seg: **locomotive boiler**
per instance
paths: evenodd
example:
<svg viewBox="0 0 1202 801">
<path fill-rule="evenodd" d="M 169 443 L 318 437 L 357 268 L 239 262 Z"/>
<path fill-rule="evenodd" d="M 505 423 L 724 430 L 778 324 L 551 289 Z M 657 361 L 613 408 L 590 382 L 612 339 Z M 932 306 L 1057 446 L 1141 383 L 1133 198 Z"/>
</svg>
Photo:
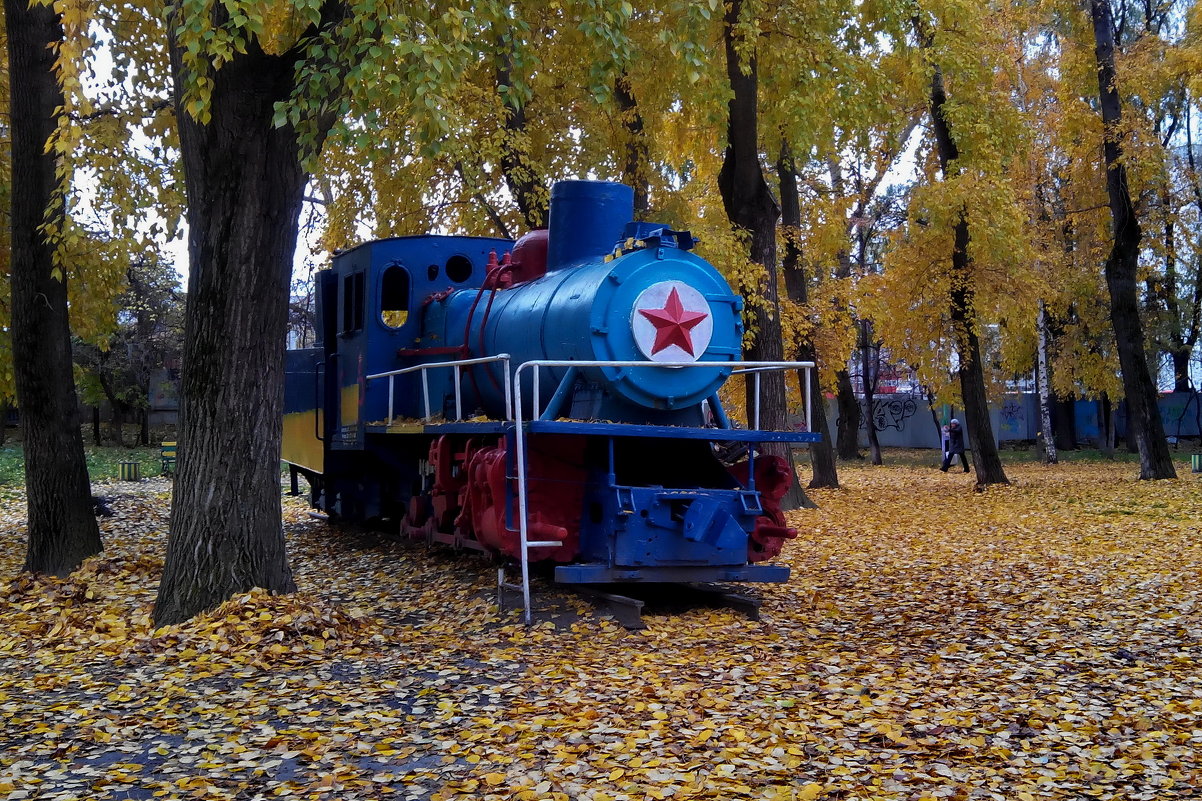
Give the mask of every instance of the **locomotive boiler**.
<svg viewBox="0 0 1202 801">
<path fill-rule="evenodd" d="M 406 536 L 495 554 L 521 563 L 540 562 L 554 563 L 553 580 L 567 584 L 639 582 L 784 581 L 789 568 L 769 563 L 795 534 L 778 506 L 792 478 L 783 459 L 756 453 L 761 442 L 814 442 L 814 434 L 737 428 L 726 418 L 717 391 L 741 364 L 742 301 L 713 266 L 693 253 L 693 237 L 664 225 L 633 222 L 633 191 L 620 183 L 565 180 L 552 189 L 549 227 L 518 239 L 428 235 L 377 240 L 338 254 L 316 280 L 317 347 L 288 351 L 283 459 L 310 481 L 312 505 L 341 520 L 388 522 Z M 729 465 L 717 456 L 714 443 L 746 442 L 746 459 Z M 751 369 L 796 367 L 781 363 Z"/>
</svg>

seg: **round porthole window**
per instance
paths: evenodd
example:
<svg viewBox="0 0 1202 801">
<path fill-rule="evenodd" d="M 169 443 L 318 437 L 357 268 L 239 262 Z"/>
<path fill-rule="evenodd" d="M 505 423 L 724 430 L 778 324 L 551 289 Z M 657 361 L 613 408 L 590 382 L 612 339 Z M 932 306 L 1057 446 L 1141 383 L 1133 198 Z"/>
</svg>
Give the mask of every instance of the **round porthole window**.
<svg viewBox="0 0 1202 801">
<path fill-rule="evenodd" d="M 457 283 L 461 283 L 470 279 L 472 275 L 473 266 L 470 260 L 464 256 L 460 255 L 456 255 L 447 260 L 445 268 L 447 277 L 452 281 Z"/>
</svg>

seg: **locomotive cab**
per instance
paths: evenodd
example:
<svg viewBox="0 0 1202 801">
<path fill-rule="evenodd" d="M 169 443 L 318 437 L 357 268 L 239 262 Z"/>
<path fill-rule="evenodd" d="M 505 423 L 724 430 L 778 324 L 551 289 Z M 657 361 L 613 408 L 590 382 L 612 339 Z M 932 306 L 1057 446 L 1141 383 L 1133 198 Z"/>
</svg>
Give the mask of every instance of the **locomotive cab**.
<svg viewBox="0 0 1202 801">
<path fill-rule="evenodd" d="M 367 381 L 369 375 L 389 372 L 416 361 L 399 355 L 422 345 L 422 309 L 429 296 L 475 287 L 483 282 L 492 253 L 507 253 L 513 242 L 502 238 L 431 236 L 396 237 L 372 242 L 336 254 L 331 267 L 315 275 L 315 347 L 287 351 L 285 390 L 286 401 L 282 458 L 306 476 L 315 489 L 315 502 L 328 511 L 351 518 L 373 518 L 388 514 L 387 494 L 401 492 L 389 475 L 410 472 L 396 466 L 409 457 L 369 445 L 367 430 L 371 423 L 383 423 L 389 412 L 388 381 Z M 417 418 L 422 404 L 417 397 L 421 382 L 418 376 L 399 376 L 393 380 L 394 415 Z M 439 397 L 448 391 L 440 385 L 431 389 Z M 449 358 L 437 350 L 427 358 Z"/>
</svg>

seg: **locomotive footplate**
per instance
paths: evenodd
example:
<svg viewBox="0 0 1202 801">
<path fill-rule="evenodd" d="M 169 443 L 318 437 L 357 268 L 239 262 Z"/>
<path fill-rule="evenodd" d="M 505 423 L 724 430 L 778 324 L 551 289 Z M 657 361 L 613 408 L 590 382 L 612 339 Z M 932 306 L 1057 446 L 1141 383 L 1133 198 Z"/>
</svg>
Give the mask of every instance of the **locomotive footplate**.
<svg viewBox="0 0 1202 801">
<path fill-rule="evenodd" d="M 594 585 L 615 583 L 632 584 L 648 584 L 686 582 L 701 583 L 721 581 L 738 582 L 760 582 L 781 583 L 788 580 L 790 571 L 788 566 L 769 564 L 750 564 L 739 566 L 699 567 L 651 567 L 629 568 L 586 563 L 555 566 L 554 579 L 557 584 L 572 585 Z"/>
<path fill-rule="evenodd" d="M 631 631 L 648 627 L 642 616 L 646 613 L 668 614 L 681 612 L 696 608 L 727 608 L 743 613 L 749 620 L 760 621 L 761 600 L 718 585 L 694 583 L 690 584 L 653 583 L 636 585 L 618 584 L 572 586 L 572 590 L 613 615 L 619 624 Z"/>
</svg>

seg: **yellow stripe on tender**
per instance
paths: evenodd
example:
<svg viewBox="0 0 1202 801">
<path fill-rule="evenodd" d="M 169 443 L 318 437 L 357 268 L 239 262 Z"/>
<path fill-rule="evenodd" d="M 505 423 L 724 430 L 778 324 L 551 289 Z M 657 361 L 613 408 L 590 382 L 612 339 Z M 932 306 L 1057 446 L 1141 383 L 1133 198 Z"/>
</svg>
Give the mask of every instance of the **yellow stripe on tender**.
<svg viewBox="0 0 1202 801">
<path fill-rule="evenodd" d="M 352 426 L 357 424 L 359 420 L 359 387 L 357 383 L 342 388 L 340 406 L 340 422 L 342 426 Z"/>
<path fill-rule="evenodd" d="M 282 460 L 319 473 L 324 473 L 324 452 L 323 443 L 317 439 L 316 434 L 324 423 L 324 417 L 320 409 L 285 414 L 283 423 Z"/>
</svg>

